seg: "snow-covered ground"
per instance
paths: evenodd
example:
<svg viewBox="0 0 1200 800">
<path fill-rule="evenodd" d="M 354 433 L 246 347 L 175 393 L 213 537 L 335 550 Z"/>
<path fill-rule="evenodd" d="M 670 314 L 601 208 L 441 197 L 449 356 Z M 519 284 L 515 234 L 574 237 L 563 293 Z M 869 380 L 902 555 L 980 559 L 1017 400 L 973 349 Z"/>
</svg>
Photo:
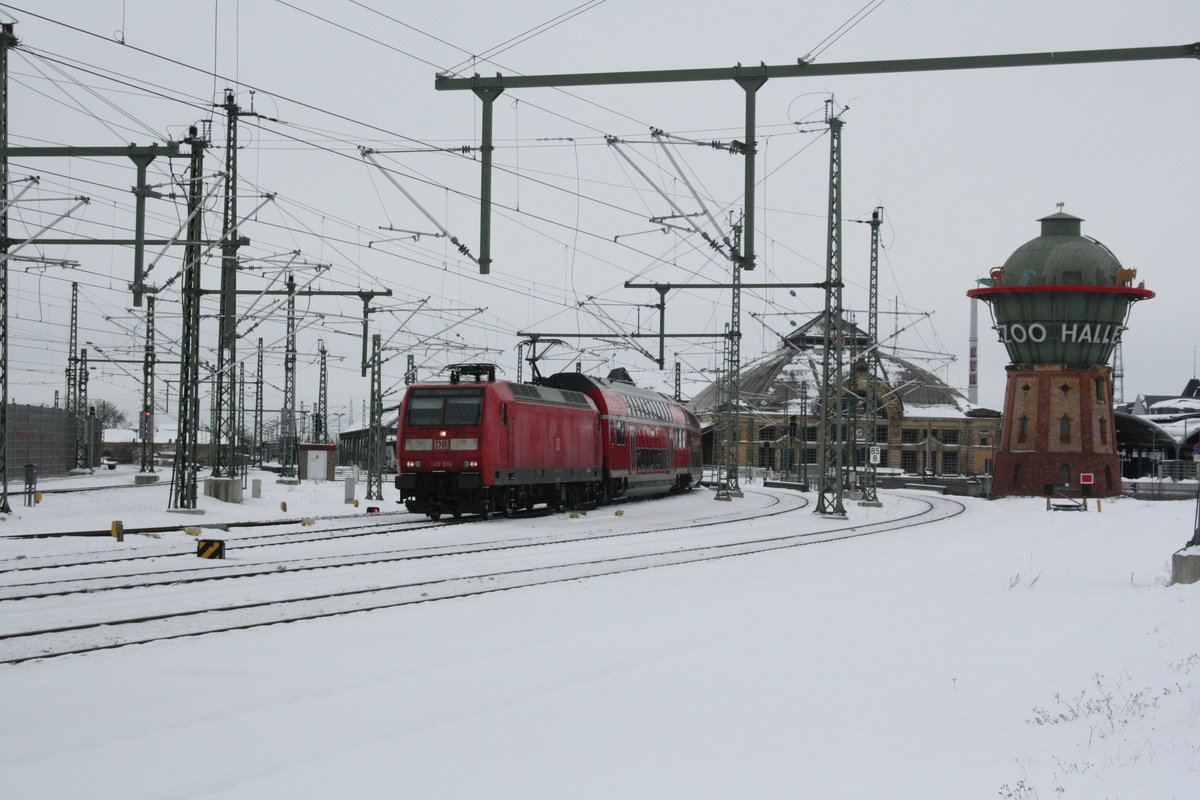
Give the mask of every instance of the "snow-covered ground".
<svg viewBox="0 0 1200 800">
<path fill-rule="evenodd" d="M 1200 785 L 1200 585 L 1169 586 L 1169 556 L 1190 538 L 1195 504 L 1114 499 L 1087 513 L 1047 513 L 1043 500 L 959 498 L 967 511 L 951 519 L 891 533 L 437 602 L 0 666 L 0 796 L 18 798 L 347 797 L 792 798 L 1190 798 Z M 340 482 L 285 487 L 263 477 L 263 497 L 236 507 L 201 498 L 202 516 L 167 513 L 167 486 L 48 495 L 29 510 L 14 493 L 0 537 L 33 531 L 161 525 L 359 513 L 345 504 Z M 359 553 L 447 541 L 477 541 L 675 525 L 758 507 L 795 494 L 752 485 L 745 499 L 715 504 L 709 491 L 590 512 L 305 545 L 306 554 Z M 164 605 L 198 590 L 230 604 L 252 594 L 253 578 L 158 590 L 122 590 L 43 600 L 0 601 L 0 633 L 21 629 L 40 607 L 83 620 L 112 608 L 142 613 L 147 596 Z M 49 554 L 189 551 L 195 538 L 171 531 L 160 538 L 0 540 L 0 587 L 47 579 L 40 573 L 10 571 Z M 329 588 L 437 569 L 434 560 L 313 571 L 280 586 Z M 741 524 L 742 532 L 763 538 L 830 526 L 810 508 Z M 847 505 L 850 526 L 913 512 L 920 496 L 883 492 L 883 510 Z M 255 529 L 232 529 L 226 562 L 187 562 L 215 568 L 285 556 L 236 549 Z M 662 535 L 679 548 L 729 532 L 687 527 Z M 545 558 L 548 548 L 486 556 L 513 570 Z M 133 482 L 126 468 L 39 487 Z M 395 511 L 394 490 L 385 485 L 384 511 Z"/>
</svg>

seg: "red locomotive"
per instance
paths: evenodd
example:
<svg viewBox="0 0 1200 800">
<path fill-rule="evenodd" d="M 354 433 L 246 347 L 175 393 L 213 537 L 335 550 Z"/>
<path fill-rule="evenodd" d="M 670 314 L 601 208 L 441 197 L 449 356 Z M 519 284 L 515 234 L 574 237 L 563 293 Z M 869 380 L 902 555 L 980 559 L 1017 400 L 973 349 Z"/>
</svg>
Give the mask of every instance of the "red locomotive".
<svg viewBox="0 0 1200 800">
<path fill-rule="evenodd" d="M 701 478 L 700 430 L 696 418 L 679 403 L 653 391 L 637 388 L 629 380 L 592 378 L 578 373 L 559 373 L 536 384 L 496 381 L 493 365 L 461 365 L 452 369 L 450 383 L 411 385 L 400 407 L 397 441 L 397 488 L 409 511 L 437 519 L 444 513 L 505 514 L 544 503 L 553 508 L 588 505 L 620 498 L 688 490 Z"/>
</svg>

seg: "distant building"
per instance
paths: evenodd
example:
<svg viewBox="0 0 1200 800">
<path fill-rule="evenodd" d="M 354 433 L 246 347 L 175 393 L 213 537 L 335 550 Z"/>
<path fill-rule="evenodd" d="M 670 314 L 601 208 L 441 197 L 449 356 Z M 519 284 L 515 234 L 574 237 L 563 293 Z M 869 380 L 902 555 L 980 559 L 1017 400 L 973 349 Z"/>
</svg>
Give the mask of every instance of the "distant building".
<svg viewBox="0 0 1200 800">
<path fill-rule="evenodd" d="M 337 434 L 337 465 L 342 466 L 358 466 L 366 470 L 369 460 L 370 428 L 360 428 L 342 431 Z M 384 417 L 381 427 L 384 439 L 382 468 L 384 472 L 396 472 L 396 449 L 397 415 Z"/>
<path fill-rule="evenodd" d="M 868 439 L 881 448 L 880 470 L 884 473 L 937 476 L 966 476 L 989 473 L 1000 430 L 1000 413 L 970 404 L 962 394 L 915 361 L 883 351 L 880 356 L 882 374 L 876 377 L 876 394 L 880 403 L 878 417 L 868 419 L 863 401 L 871 380 L 866 359 L 852 357 L 868 347 L 868 335 L 850 322 L 843 322 L 842 329 L 850 365 L 842 379 L 847 392 L 842 426 L 847 433 L 846 465 L 862 469 L 868 465 Z M 741 429 L 739 433 L 739 467 L 758 467 L 806 476 L 816 476 L 822 420 L 821 375 L 825 315 L 819 315 L 783 339 L 782 347 L 746 365 L 741 371 Z M 720 405 L 719 378 L 687 403 L 705 426 L 705 463 L 713 463 L 712 427 Z"/>
<path fill-rule="evenodd" d="M 1195 476 L 1194 448 L 1200 443 L 1200 380 L 1191 378 L 1180 395 L 1140 395 L 1135 401 L 1118 406 L 1115 413 L 1119 451 L 1123 478 L 1153 477 L 1190 478 Z"/>
</svg>

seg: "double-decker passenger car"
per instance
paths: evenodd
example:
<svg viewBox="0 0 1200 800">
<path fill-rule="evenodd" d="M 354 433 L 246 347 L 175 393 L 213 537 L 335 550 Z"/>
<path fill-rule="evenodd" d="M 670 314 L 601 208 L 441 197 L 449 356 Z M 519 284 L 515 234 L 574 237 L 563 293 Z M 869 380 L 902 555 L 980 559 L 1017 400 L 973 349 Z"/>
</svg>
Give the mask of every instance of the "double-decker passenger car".
<svg viewBox="0 0 1200 800">
<path fill-rule="evenodd" d="M 397 438 L 397 486 L 408 509 L 437 519 L 444 513 L 510 514 L 543 503 L 555 508 L 586 505 L 627 496 L 658 494 L 688 489 L 700 481 L 700 435 L 697 420 L 677 402 L 625 382 L 562 372 L 536 385 L 496 380 L 492 365 L 465 365 L 452 369 L 450 383 L 411 385 L 401 405 Z"/>
<path fill-rule="evenodd" d="M 637 387 L 627 380 L 599 378 L 568 372 L 554 375 L 547 380 L 547 385 L 583 393 L 597 405 L 601 421 L 601 436 L 604 446 L 605 497 L 610 498 L 664 493 L 689 489 L 700 482 L 702 465 L 701 438 L 697 419 L 679 403 L 651 390 Z"/>
</svg>

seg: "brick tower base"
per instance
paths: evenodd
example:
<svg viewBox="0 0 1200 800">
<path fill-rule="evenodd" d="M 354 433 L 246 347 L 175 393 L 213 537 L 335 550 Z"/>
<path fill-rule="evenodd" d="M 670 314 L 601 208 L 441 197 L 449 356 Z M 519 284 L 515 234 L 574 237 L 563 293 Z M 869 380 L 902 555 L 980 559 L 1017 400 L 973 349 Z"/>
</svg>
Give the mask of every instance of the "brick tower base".
<svg viewBox="0 0 1200 800">
<path fill-rule="evenodd" d="M 1000 447 L 994 459 L 992 497 L 1015 496 L 1042 496 L 1046 485 L 1079 487 L 1081 474 L 1093 475 L 1092 496 L 1103 497 L 1119 495 L 1122 489 L 1120 463 L 1117 453 L 1112 403 L 1111 369 L 1107 366 L 1027 365 L 1009 365 Z"/>
</svg>

